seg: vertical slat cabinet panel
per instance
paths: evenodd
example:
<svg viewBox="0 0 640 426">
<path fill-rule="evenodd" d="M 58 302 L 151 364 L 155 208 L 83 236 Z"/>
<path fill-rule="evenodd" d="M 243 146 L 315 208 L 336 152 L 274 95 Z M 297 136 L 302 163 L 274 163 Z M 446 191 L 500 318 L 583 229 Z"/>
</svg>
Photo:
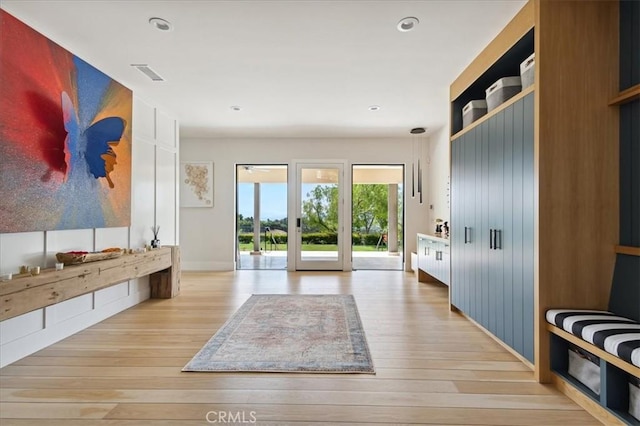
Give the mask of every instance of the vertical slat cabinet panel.
<svg viewBox="0 0 640 426">
<path fill-rule="evenodd" d="M 503 167 L 504 137 L 502 128 L 504 127 L 504 113 L 499 113 L 489 119 L 489 189 L 488 206 L 489 220 L 488 225 L 491 239 L 487 265 L 489 269 L 489 330 L 498 337 L 502 339 L 502 333 L 498 333 L 498 318 L 502 316 L 504 308 L 502 298 L 502 279 L 503 261 L 500 247 L 499 235 L 502 231 L 503 208 L 502 204 L 503 192 Z"/>
<path fill-rule="evenodd" d="M 480 211 L 480 224 L 478 229 L 481 234 L 480 257 L 479 269 L 481 276 L 481 313 L 480 322 L 487 330 L 489 327 L 489 266 L 488 268 L 490 242 L 489 235 L 489 171 L 489 121 L 484 121 L 480 127 L 482 135 L 481 156 L 481 171 L 480 180 L 481 184 Z"/>
<path fill-rule="evenodd" d="M 504 246 L 503 242 L 504 228 L 505 204 L 504 203 L 506 182 L 504 177 L 505 161 L 504 120 L 505 115 L 504 111 L 496 116 L 495 145 L 496 143 L 496 164 L 500 164 L 493 172 L 496 182 L 495 184 L 493 202 L 495 215 L 494 224 L 499 231 L 498 240 L 499 248 L 494 250 L 495 264 L 496 264 L 495 273 L 493 277 L 495 291 L 494 296 L 496 311 L 495 315 L 496 319 L 495 330 L 495 334 L 500 340 L 504 341 L 504 269 L 505 265 L 504 256 Z"/>
<path fill-rule="evenodd" d="M 461 309 L 461 297 L 462 277 L 461 268 L 462 252 L 464 241 L 464 225 L 461 216 L 463 211 L 462 198 L 459 193 L 461 184 L 460 177 L 461 172 L 460 155 L 463 136 L 451 141 L 451 222 L 450 226 L 451 240 L 451 270 L 450 285 L 451 303 L 459 309 Z"/>
<path fill-rule="evenodd" d="M 514 189 L 513 180 L 514 166 L 513 162 L 514 142 L 514 107 L 511 105 L 503 111 L 504 120 L 503 137 L 504 142 L 503 163 L 503 218 L 502 247 L 503 266 L 502 270 L 503 276 L 502 281 L 503 287 L 502 291 L 503 305 L 503 312 L 502 310 L 504 328 L 502 340 L 508 345 L 512 347 L 514 342 L 513 331 L 513 319 L 514 311 L 512 306 L 513 302 L 513 276 L 514 272 L 513 263 L 513 198 Z"/>
<path fill-rule="evenodd" d="M 529 361 L 534 362 L 534 178 L 534 96 L 532 92 L 523 99 L 523 122 L 524 126 L 523 133 L 523 187 L 522 191 L 523 197 L 523 287 L 523 354 Z"/>
<path fill-rule="evenodd" d="M 466 231 L 466 236 L 464 248 L 464 282 L 463 309 L 468 315 L 472 315 L 472 292 L 473 288 L 472 275 L 473 262 L 474 262 L 472 246 L 470 241 L 472 233 L 472 228 L 471 230 L 475 201 L 473 193 L 474 189 L 474 185 L 472 177 L 475 169 L 475 130 L 466 133 L 462 152 L 464 189 L 464 210 L 463 214 Z"/>
<path fill-rule="evenodd" d="M 481 272 L 482 258 L 481 246 L 482 242 L 482 182 L 481 178 L 482 172 L 482 134 L 481 125 L 474 129 L 475 133 L 473 165 L 473 172 L 469 175 L 474 187 L 471 191 L 474 201 L 473 214 L 471 218 L 470 246 L 472 253 L 471 275 L 473 308 L 472 309 L 472 317 L 482 324 L 482 276 Z"/>
<path fill-rule="evenodd" d="M 512 299 L 513 321 L 513 347 L 518 353 L 522 354 L 524 349 L 523 292 L 523 252 L 524 248 L 523 233 L 523 167 L 524 152 L 523 147 L 523 102 L 520 100 L 514 104 L 514 116 L 513 163 L 513 228 L 513 273 L 512 280 L 513 292 Z"/>
</svg>

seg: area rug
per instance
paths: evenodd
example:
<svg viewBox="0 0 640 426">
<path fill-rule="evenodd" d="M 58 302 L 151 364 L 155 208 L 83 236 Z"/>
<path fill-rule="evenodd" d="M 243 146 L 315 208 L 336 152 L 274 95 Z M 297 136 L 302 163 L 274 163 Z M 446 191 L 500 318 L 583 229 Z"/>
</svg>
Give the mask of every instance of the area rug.
<svg viewBox="0 0 640 426">
<path fill-rule="evenodd" d="M 205 345 L 181 371 L 216 372 L 290 372 L 313 373 L 374 373 L 373 364 L 353 295 L 252 295 L 227 322 Z"/>
</svg>

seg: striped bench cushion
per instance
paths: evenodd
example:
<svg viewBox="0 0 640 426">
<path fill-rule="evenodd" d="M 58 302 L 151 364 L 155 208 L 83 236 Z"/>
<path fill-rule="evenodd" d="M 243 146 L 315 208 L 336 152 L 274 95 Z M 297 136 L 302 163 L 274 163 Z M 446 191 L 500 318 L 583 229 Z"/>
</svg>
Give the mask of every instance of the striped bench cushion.
<svg viewBox="0 0 640 426">
<path fill-rule="evenodd" d="M 640 367 L 640 324 L 630 319 L 618 316 L 613 313 L 605 311 L 560 309 L 547 310 L 546 317 L 548 322 L 636 366 Z"/>
</svg>

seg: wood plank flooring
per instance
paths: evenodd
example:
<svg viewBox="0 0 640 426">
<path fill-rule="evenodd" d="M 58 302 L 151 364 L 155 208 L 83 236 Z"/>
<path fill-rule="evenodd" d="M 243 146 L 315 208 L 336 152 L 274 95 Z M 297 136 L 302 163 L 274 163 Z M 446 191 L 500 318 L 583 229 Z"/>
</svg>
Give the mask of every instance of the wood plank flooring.
<svg viewBox="0 0 640 426">
<path fill-rule="evenodd" d="M 87 426 L 100 425 L 192 425 L 241 423 L 267 425 L 354 425 L 403 424 L 474 425 L 589 425 L 600 423 L 551 386 L 536 384 L 531 371 L 463 317 L 448 310 L 447 288 L 436 285 L 417 283 L 413 274 L 393 271 L 362 271 L 350 273 L 288 273 L 284 271 L 241 271 L 212 273 L 183 272 L 181 296 L 168 300 L 149 300 L 0 370 L 0 425 L 42 425 Z M 251 294 L 354 294 L 375 364 L 377 375 L 340 374 L 222 373 L 184 373 L 179 371 Z"/>
</svg>

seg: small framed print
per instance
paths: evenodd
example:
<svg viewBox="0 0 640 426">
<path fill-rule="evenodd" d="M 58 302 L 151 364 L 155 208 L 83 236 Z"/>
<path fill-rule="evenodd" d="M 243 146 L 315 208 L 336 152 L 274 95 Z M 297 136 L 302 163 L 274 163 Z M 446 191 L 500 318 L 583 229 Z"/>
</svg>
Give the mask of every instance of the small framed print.
<svg viewBox="0 0 640 426">
<path fill-rule="evenodd" d="M 190 161 L 186 162 L 181 162 L 180 173 L 180 207 L 213 207 L 213 162 L 199 161 Z"/>
</svg>

